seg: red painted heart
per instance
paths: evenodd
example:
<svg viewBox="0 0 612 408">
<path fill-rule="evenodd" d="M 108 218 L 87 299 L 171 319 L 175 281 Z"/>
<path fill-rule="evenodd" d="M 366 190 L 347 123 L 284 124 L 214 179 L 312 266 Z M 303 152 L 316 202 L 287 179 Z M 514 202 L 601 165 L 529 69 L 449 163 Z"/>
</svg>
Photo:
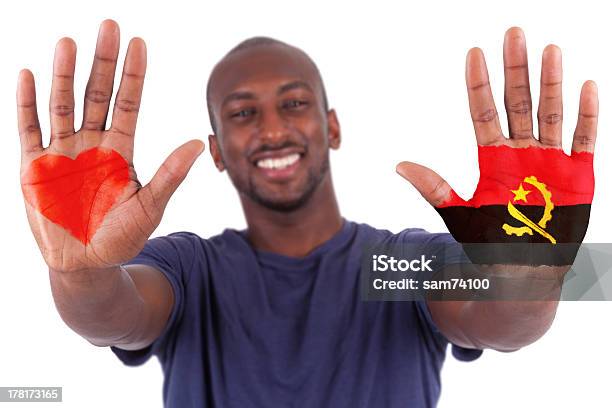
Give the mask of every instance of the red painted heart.
<svg viewBox="0 0 612 408">
<path fill-rule="evenodd" d="M 66 156 L 47 154 L 33 161 L 22 178 L 22 189 L 26 200 L 38 211 L 51 221 L 61 226 L 84 244 L 88 244 L 102 223 L 104 218 L 116 201 L 130 180 L 127 162 L 119 153 L 113 150 L 96 147 L 80 153 L 74 160 Z"/>
</svg>

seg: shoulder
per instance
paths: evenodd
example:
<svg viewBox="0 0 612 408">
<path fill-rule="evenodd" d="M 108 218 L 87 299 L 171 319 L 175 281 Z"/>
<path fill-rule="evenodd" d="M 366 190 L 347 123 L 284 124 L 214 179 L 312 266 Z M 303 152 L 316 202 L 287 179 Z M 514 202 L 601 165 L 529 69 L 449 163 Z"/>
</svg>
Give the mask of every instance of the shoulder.
<svg viewBox="0 0 612 408">
<path fill-rule="evenodd" d="M 194 232 L 184 231 L 174 232 L 167 235 L 157 237 L 150 239 L 147 243 L 148 246 L 154 246 L 162 248 L 184 251 L 197 252 L 204 250 L 216 250 L 228 249 L 228 247 L 238 247 L 248 245 L 242 231 L 227 228 L 221 233 L 208 238 L 204 238 Z"/>
<path fill-rule="evenodd" d="M 368 224 L 349 221 L 349 223 L 353 224 L 358 234 L 378 243 L 385 244 L 400 244 L 404 243 L 425 244 L 452 244 L 457 243 L 450 233 L 439 232 L 435 233 L 430 232 L 422 228 L 414 227 L 405 228 L 398 233 L 394 233 L 386 229 L 382 229 L 376 228 Z"/>
<path fill-rule="evenodd" d="M 248 243 L 239 230 L 227 229 L 221 233 L 209 238 L 204 238 L 194 232 L 184 231 L 174 232 L 167 235 L 159 236 L 149 239 L 140 253 L 131 263 L 134 263 L 145 258 L 156 260 L 158 263 L 167 265 L 175 268 L 188 269 L 193 265 L 219 255 L 249 250 Z"/>
<path fill-rule="evenodd" d="M 455 244 L 456 242 L 450 233 L 437 232 L 433 233 L 421 228 L 407 228 L 394 235 L 392 238 L 396 243 L 411 243 L 434 244 Z"/>
<path fill-rule="evenodd" d="M 159 254 L 172 255 L 179 255 L 194 254 L 198 252 L 205 240 L 198 235 L 191 232 L 181 231 L 162 236 L 155 237 L 148 240 L 142 252 L 154 252 Z"/>
</svg>

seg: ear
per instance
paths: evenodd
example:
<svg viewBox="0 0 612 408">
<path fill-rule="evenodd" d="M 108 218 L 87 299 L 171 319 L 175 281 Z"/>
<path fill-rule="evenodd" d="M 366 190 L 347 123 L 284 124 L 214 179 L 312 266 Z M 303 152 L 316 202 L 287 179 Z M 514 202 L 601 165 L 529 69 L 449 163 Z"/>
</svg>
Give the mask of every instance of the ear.
<svg viewBox="0 0 612 408">
<path fill-rule="evenodd" d="M 210 153 L 215 165 L 220 172 L 224 171 L 225 167 L 222 158 L 216 135 L 209 135 L 208 139 L 209 143 L 209 147 Z"/>
<path fill-rule="evenodd" d="M 328 138 L 329 146 L 334 150 L 340 148 L 341 138 L 340 126 L 334 109 L 330 109 L 327 113 L 328 133 Z"/>
</svg>

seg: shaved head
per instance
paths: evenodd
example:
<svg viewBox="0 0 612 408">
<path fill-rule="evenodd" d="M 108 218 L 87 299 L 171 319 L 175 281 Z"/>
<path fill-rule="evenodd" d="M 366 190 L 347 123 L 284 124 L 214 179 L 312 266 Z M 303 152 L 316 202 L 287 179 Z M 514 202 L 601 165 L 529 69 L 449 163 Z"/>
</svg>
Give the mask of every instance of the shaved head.
<svg viewBox="0 0 612 408">
<path fill-rule="evenodd" d="M 313 72 L 321 95 L 322 107 L 324 111 L 329 111 L 327 96 L 321 75 L 315 63 L 305 52 L 298 48 L 273 38 L 262 36 L 258 36 L 244 40 L 231 49 L 214 67 L 207 83 L 206 96 L 210 123 L 214 133 L 217 133 L 217 122 L 215 114 L 215 101 L 212 96 L 215 90 L 217 80 L 220 72 L 227 68 L 229 64 L 242 54 L 253 52 L 276 49 L 289 55 L 293 55 L 309 65 L 309 67 Z"/>
</svg>

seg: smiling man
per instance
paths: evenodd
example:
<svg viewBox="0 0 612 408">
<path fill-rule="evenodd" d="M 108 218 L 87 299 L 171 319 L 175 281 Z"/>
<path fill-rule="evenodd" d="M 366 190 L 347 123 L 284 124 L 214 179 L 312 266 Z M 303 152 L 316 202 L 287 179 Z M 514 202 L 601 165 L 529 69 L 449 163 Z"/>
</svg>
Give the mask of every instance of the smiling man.
<svg viewBox="0 0 612 408">
<path fill-rule="evenodd" d="M 127 365 L 139 365 L 156 355 L 164 371 L 164 404 L 169 407 L 354 407 L 434 407 L 440 395 L 440 372 L 449 343 L 456 358 L 466 361 L 477 359 L 485 348 L 506 351 L 518 349 L 540 338 L 553 321 L 557 300 L 530 302 L 363 302 L 359 293 L 362 248 L 372 244 L 417 244 L 425 247 L 452 242 L 499 242 L 499 236 L 466 234 L 469 228 L 461 213 L 472 210 L 471 219 L 494 219 L 484 206 L 505 200 L 497 196 L 523 179 L 522 167 L 543 175 L 547 167 L 581 172 L 580 182 L 565 189 L 563 201 L 587 211 L 587 216 L 564 220 L 574 226 L 568 242 L 579 242 L 585 234 L 592 191 L 592 157 L 597 121 L 596 86 L 589 81 L 582 89 L 579 120 L 571 157 L 561 151 L 561 69 L 559 48 L 548 46 L 543 55 L 540 140 L 533 138 L 525 43 L 521 30 L 514 28 L 507 31 L 504 47 L 510 139 L 502 137 L 481 51 L 475 48 L 468 53 L 466 77 L 486 188 L 477 189 L 473 199 L 463 202 L 435 172 L 410 162 L 399 164 L 398 169 L 442 215 L 452 234 L 432 234 L 420 229 L 405 229 L 397 234 L 342 218 L 332 186 L 329 151 L 340 147 L 340 126 L 335 112 L 329 109 L 323 81 L 315 64 L 302 50 L 273 39 L 257 37 L 243 42 L 229 52 L 214 68 L 207 87 L 208 110 L 214 134 L 209 137 L 210 151 L 217 168 L 228 173 L 239 195 L 248 226 L 243 232 L 229 229 L 207 240 L 186 231 L 148 240 L 161 219 L 166 204 L 204 147 L 200 141 L 187 142 L 169 156 L 149 184 L 141 186 L 132 167 L 133 139 L 146 65 L 146 51 L 142 39 L 131 40 L 109 130 L 106 124 L 119 46 L 119 26 L 107 20 L 101 26 L 92 72 L 86 91 L 83 124 L 78 133 L 73 130 L 73 79 L 76 49 L 73 40 L 61 39 L 56 50 L 51 102 L 51 144 L 43 149 L 36 111 L 33 76 L 26 70 L 20 74 L 17 97 L 22 153 L 22 185 L 31 228 L 48 265 L 54 299 L 61 316 L 70 327 L 94 345 L 107 346 Z M 567 264 L 529 268 L 528 273 L 557 276 L 567 271 Z M 554 228 L 529 224 L 528 242 L 538 242 L 538 231 L 560 236 Z M 518 171 L 509 181 L 496 178 L 495 163 Z M 488 265 L 492 273 L 511 270 L 508 265 Z M 555 199 L 558 185 L 546 179 Z M 517 202 L 516 210 L 531 214 Z"/>
</svg>

